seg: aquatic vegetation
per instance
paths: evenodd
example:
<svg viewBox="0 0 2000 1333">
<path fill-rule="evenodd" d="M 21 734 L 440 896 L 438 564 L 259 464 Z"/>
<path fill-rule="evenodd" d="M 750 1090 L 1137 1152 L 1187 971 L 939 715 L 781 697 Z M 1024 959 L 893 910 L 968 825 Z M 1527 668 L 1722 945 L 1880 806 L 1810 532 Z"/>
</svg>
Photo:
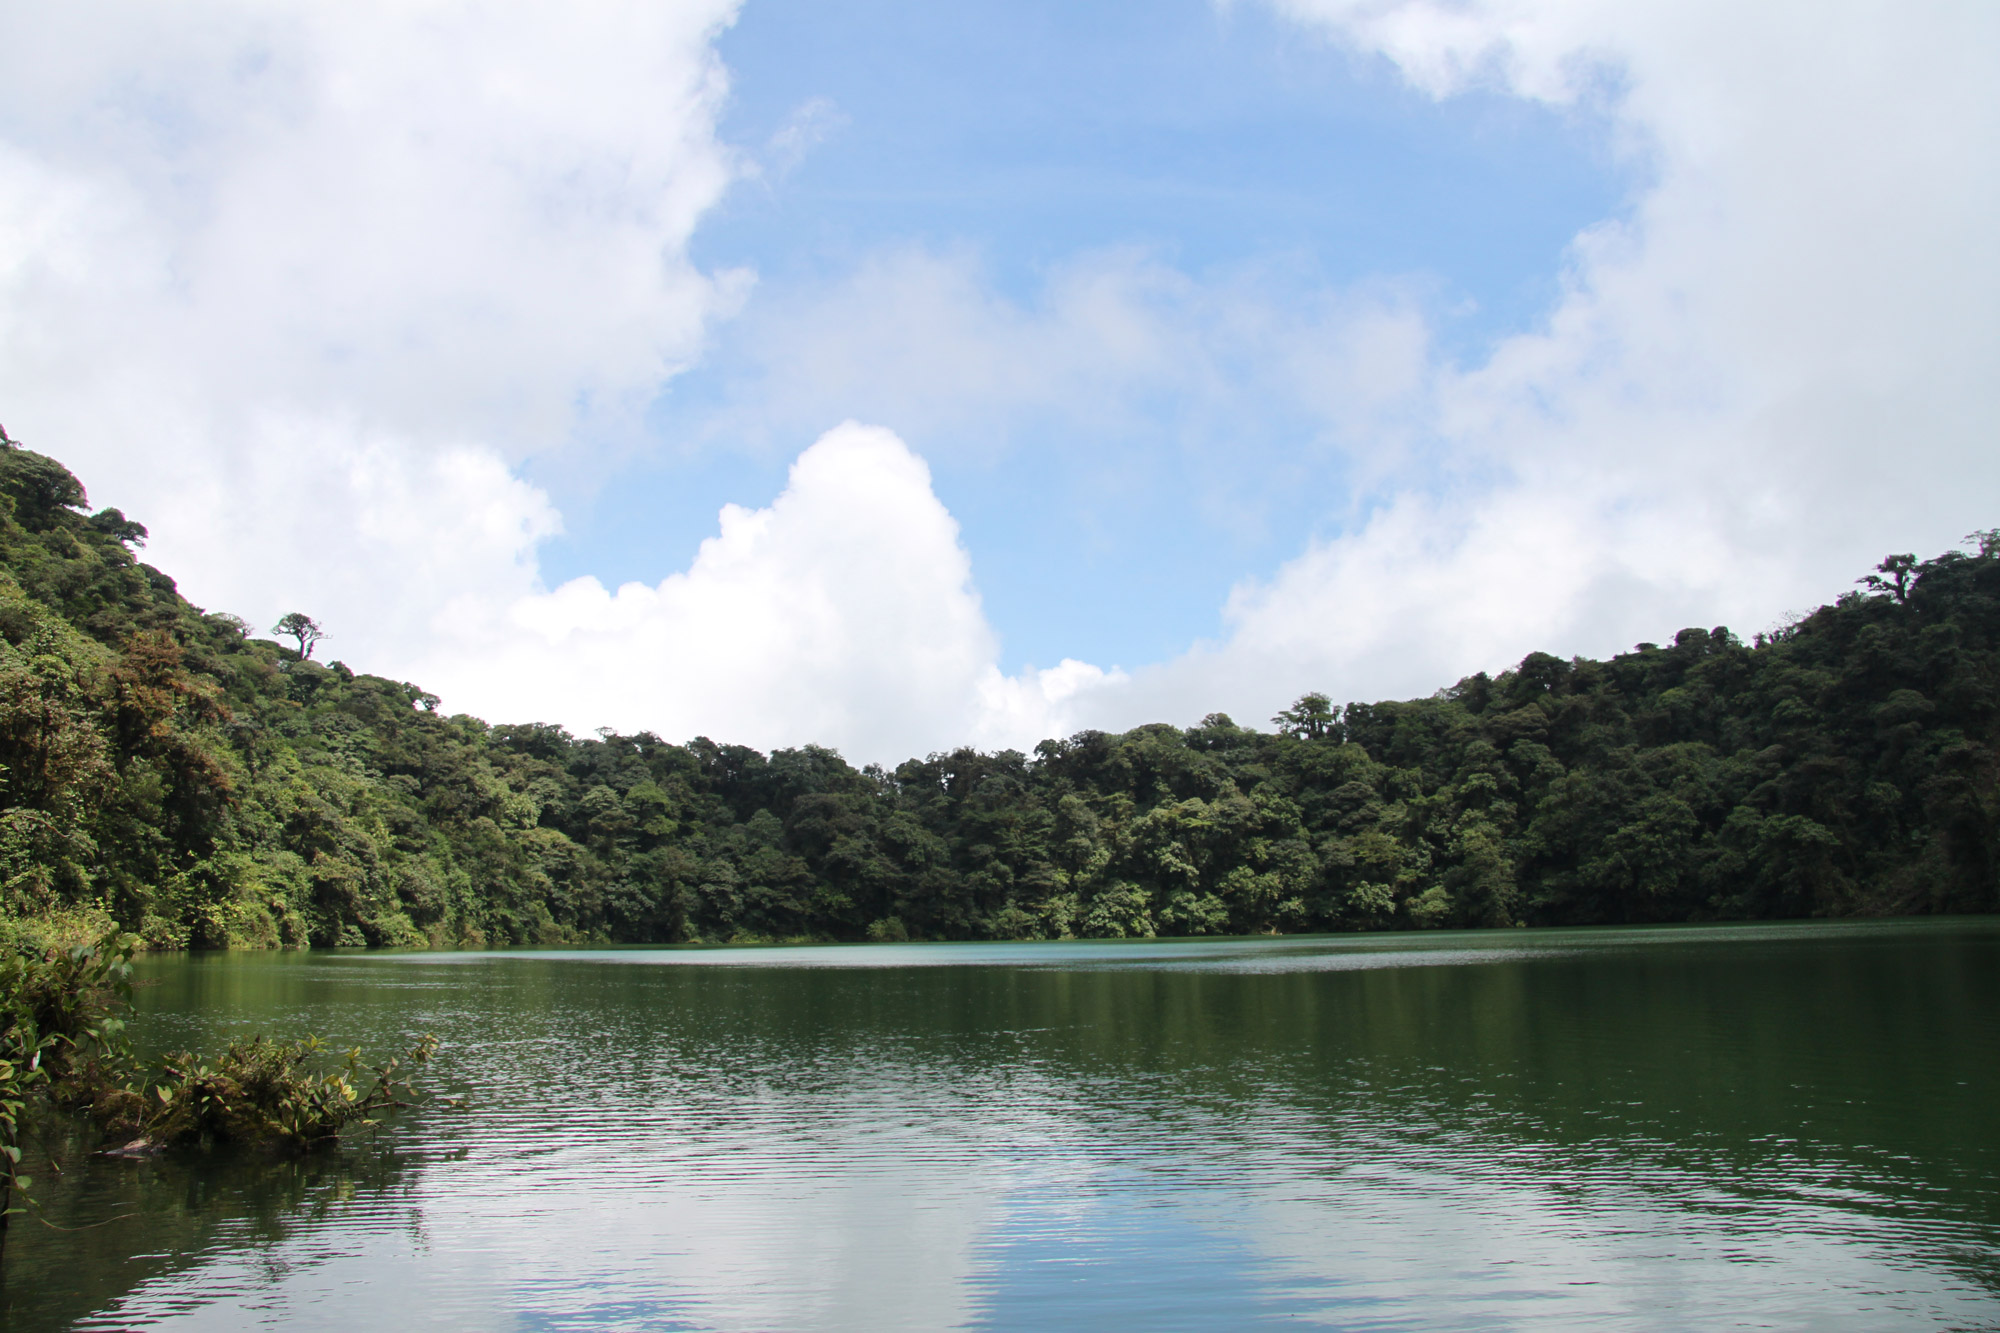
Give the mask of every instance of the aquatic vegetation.
<svg viewBox="0 0 2000 1333">
<path fill-rule="evenodd" d="M 346 1051 L 339 1066 L 321 1069 L 329 1049 L 314 1036 L 283 1043 L 260 1035 L 232 1043 L 216 1057 L 204 1058 L 182 1051 L 160 1062 L 158 1079 L 146 1084 L 97 1091 L 91 1107 L 113 1141 L 124 1140 L 113 1152 L 124 1156 L 182 1145 L 238 1144 L 304 1152 L 333 1142 L 346 1130 L 371 1126 L 386 1112 L 414 1104 L 416 1093 L 408 1071 L 427 1063 L 437 1049 L 437 1039 L 425 1035 L 403 1055 L 375 1066 L 365 1065 L 359 1047 Z"/>
<path fill-rule="evenodd" d="M 59 931 L 37 931 L 16 926 L 0 955 L 0 1158 L 0 1229 L 16 1208 L 13 1197 L 26 1197 L 32 1178 L 20 1174 L 22 1132 L 27 1115 L 41 1102 L 64 1110 L 87 1106 L 125 1070 L 129 1058 L 121 1014 L 131 999 L 130 960 L 136 941 L 115 931 L 96 941 L 62 944 Z"/>
<path fill-rule="evenodd" d="M 145 1156 L 172 1148 L 235 1145 L 293 1154 L 326 1147 L 347 1131 L 376 1125 L 382 1115 L 417 1101 L 412 1072 L 430 1060 L 439 1043 L 425 1035 L 403 1054 L 371 1066 L 358 1047 L 337 1055 L 313 1035 L 287 1043 L 260 1035 L 234 1042 L 213 1058 L 181 1051 L 145 1069 L 134 1060 L 124 1018 L 132 999 L 131 960 L 139 940 L 115 929 L 94 941 L 64 945 L 17 926 L 0 960 L 0 1183 L 0 1223 L 32 1201 L 32 1178 L 20 1174 L 22 1132 L 33 1111 L 85 1115 L 102 1129 L 112 1155 Z"/>
</svg>

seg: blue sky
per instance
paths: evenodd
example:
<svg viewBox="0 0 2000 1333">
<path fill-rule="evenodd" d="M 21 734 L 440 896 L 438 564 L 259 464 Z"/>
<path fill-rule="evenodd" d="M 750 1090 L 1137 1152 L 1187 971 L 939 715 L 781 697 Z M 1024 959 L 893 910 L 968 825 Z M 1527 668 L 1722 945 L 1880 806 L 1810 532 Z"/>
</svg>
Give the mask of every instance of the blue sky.
<svg viewBox="0 0 2000 1333">
<path fill-rule="evenodd" d="M 1556 301 L 1565 249 L 1579 229 L 1616 213 L 1630 192 L 1632 167 L 1611 154 L 1601 117 L 1485 92 L 1439 102 L 1407 86 L 1386 60 L 1357 54 L 1260 9 L 1178 0 L 1148 8 L 1138 25 L 1131 6 L 1099 3 L 817 4 L 751 2 L 717 45 L 732 87 L 720 134 L 747 154 L 772 160 L 764 176 L 737 184 L 694 233 L 691 255 L 703 268 L 754 268 L 753 307 L 839 279 L 875 255 L 908 247 L 973 255 L 996 298 L 1033 306 L 1052 269 L 1099 252 L 1128 247 L 1190 275 L 1276 265 L 1310 298 L 1327 289 L 1392 282 L 1423 303 L 1446 355 L 1476 360 L 1504 335 L 1535 325 Z M 939 496 L 961 524 L 1009 668 L 1073 656 L 1131 667 L 1221 632 L 1218 611 L 1235 581 L 1265 574 L 1339 519 L 1345 479 L 1337 459 L 1238 480 L 1239 506 L 1210 513 L 1210 459 L 1230 453 L 1229 427 L 1255 415 L 1252 457 L 1312 432 L 1312 423 L 1226 400 L 1226 421 L 1190 421 L 1186 401 L 1164 396 L 1114 427 L 1059 410 L 1030 409 L 909 442 L 931 460 Z M 765 504 L 816 429 L 749 452 L 713 435 L 724 404 L 757 394 L 761 376 L 749 321 L 722 327 L 701 362 L 668 385 L 649 420 L 658 451 L 566 488 L 560 460 L 529 473 L 558 499 L 567 527 L 541 554 L 546 577 L 653 581 L 690 560 L 722 503 Z M 821 426 L 851 415 L 874 419 L 867 385 L 820 401 Z M 792 163 L 772 141 L 802 122 L 822 135 Z"/>
<path fill-rule="evenodd" d="M 263 627 L 298 609 L 329 626 L 328 651 L 357 668 L 421 683 L 469 714 L 778 746 L 821 742 L 864 761 L 1228 712 L 1255 723 L 1312 689 L 1345 701 L 1416 696 L 1536 651 L 1604 656 L 1693 624 L 1754 632 L 1841 593 L 1888 552 L 1936 553 L 2000 521 L 2000 248 L 2000 7 L 1931 0 L 1896 6 L 1744 6 L 1735 0 L 1176 0 L 1151 6 L 762 0 L 315 2 L 94 0 L 9 8 L 0 59 L 0 420 L 152 530 L 148 553 L 198 603 Z"/>
</svg>

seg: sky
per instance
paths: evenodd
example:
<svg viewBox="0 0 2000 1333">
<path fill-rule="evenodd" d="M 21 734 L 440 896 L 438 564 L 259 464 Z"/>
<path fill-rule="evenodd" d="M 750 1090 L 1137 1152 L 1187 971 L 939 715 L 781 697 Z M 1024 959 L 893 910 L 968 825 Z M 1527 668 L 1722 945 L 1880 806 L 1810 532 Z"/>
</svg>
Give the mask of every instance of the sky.
<svg viewBox="0 0 2000 1333">
<path fill-rule="evenodd" d="M 1981 3 L 1735 5 L 1713 0 L 1166 0 L 1153 4 L 749 0 L 537 6 L 433 0 L 274 7 L 242 1 L 0 4 L 0 422 L 151 529 L 147 555 L 197 603 L 263 625 L 302 609 L 327 627 L 326 655 L 437 691 L 454 712 L 775 746 L 831 744 L 859 763 L 1225 712 L 1256 725 L 1309 689 L 1343 700 L 1418 696 L 1536 650 L 1601 656 L 1699 624 L 1752 633 L 1838 595 L 1890 551 L 1932 555 L 2000 522 L 2000 258 L 2000 9 Z"/>
</svg>

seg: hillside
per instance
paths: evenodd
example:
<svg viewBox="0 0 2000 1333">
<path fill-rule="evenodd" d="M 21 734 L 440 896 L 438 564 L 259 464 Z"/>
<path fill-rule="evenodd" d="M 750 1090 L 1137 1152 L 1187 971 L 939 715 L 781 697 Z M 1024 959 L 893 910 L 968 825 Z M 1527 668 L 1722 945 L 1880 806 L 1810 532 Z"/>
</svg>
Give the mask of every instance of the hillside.
<svg viewBox="0 0 2000 1333">
<path fill-rule="evenodd" d="M 1975 534 L 1978 552 L 1890 558 L 1853 593 L 1750 645 L 1724 629 L 1691 629 L 1604 662 L 1533 654 L 1508 673 L 1470 677 L 1428 699 L 1345 705 L 1308 695 L 1263 732 L 1215 714 L 1188 730 L 1162 724 L 1042 742 L 1031 755 L 963 750 L 861 771 L 819 746 L 763 753 L 702 738 L 675 744 L 649 734 L 578 739 L 553 726 L 440 715 L 421 687 L 301 658 L 228 614 L 202 613 L 138 555 L 146 529 L 113 509 L 90 514 L 83 485 L 54 459 L 8 444 L 0 454 L 0 884 L 9 915 L 99 906 L 157 947 L 381 946 L 782 938 L 1040 938 L 2000 911 L 2000 533 Z"/>
</svg>

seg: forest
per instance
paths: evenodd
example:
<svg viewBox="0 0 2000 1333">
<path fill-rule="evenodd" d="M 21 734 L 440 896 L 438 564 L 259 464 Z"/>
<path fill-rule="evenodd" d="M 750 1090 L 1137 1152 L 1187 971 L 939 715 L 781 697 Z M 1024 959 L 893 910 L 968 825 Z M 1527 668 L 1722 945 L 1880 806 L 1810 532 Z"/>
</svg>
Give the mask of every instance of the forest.
<svg viewBox="0 0 2000 1333">
<path fill-rule="evenodd" d="M 1832 603 L 1746 642 L 1726 628 L 1690 628 L 1603 661 L 1532 654 L 1499 675 L 1476 674 L 1421 700 L 1345 703 L 1312 693 L 1259 726 L 1214 713 L 1188 728 L 1163 724 L 1042 741 L 1032 753 L 959 750 L 860 769 L 817 745 L 765 753 L 699 736 L 685 742 L 447 715 L 422 687 L 314 660 L 316 624 L 291 614 L 266 638 L 233 614 L 201 611 L 140 557 L 147 530 L 115 509 L 90 512 L 84 485 L 54 458 L 0 442 L 0 910 L 12 918 L 107 917 L 157 949 L 813 940 L 1040 939 L 1655 922 L 2000 911 L 2000 530 L 1927 560 L 1893 554 Z"/>
</svg>

